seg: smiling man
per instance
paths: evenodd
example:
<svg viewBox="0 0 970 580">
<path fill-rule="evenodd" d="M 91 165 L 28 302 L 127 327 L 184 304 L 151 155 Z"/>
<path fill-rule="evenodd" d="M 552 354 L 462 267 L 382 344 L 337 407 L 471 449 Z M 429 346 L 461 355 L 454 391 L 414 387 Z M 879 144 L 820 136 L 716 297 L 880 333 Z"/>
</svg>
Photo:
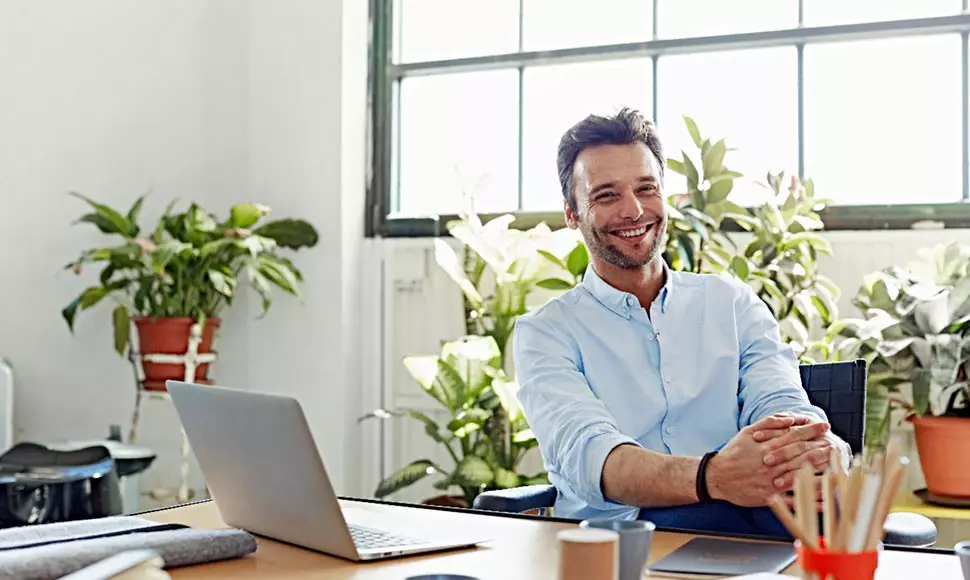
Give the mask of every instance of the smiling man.
<svg viewBox="0 0 970 580">
<path fill-rule="evenodd" d="M 793 352 L 781 341 L 778 326 L 765 304 L 742 282 L 727 278 L 670 271 L 661 258 L 667 222 L 663 192 L 664 170 L 662 147 L 652 124 L 635 111 L 626 109 L 611 117 L 589 116 L 564 133 L 558 149 L 558 167 L 567 225 L 580 230 L 592 257 L 582 284 L 517 320 L 513 354 L 520 386 L 519 397 L 538 442 L 552 482 L 560 490 L 556 514 L 574 518 L 607 517 L 650 519 L 659 525 L 728 532 L 788 536 L 766 506 L 772 495 L 791 489 L 795 471 L 807 462 L 818 469 L 828 462 L 833 445 L 847 456 L 848 446 L 830 433 L 825 414 L 806 399 Z"/>
</svg>

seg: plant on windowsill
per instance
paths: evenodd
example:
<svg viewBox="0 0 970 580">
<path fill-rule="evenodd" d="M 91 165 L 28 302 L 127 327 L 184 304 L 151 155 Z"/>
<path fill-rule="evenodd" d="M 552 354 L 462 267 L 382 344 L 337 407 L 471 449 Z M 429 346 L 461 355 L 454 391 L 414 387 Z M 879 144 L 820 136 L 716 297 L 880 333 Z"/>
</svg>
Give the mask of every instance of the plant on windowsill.
<svg viewBox="0 0 970 580">
<path fill-rule="evenodd" d="M 139 197 L 126 214 L 81 195 L 75 194 L 89 205 L 92 211 L 81 216 L 77 223 L 90 223 L 117 241 L 115 245 L 87 249 L 64 268 L 79 275 L 86 266 L 100 267 L 99 283 L 89 287 L 63 309 L 62 314 L 72 332 L 78 314 L 108 299 L 115 301 L 112 317 L 115 350 L 123 356 L 130 345 L 130 329 L 132 321 L 137 329 L 141 354 L 151 353 L 179 355 L 187 353 L 191 326 L 198 324 L 202 331 L 198 353 L 211 353 L 214 335 L 220 323 L 219 315 L 235 299 L 239 280 L 244 277 L 261 297 L 264 314 L 272 304 L 272 286 L 298 297 L 302 278 L 299 269 L 279 252 L 281 248 L 296 249 L 315 246 L 319 236 L 313 226 L 304 220 L 286 219 L 261 222 L 270 212 L 269 208 L 255 203 L 233 205 L 226 220 L 219 220 L 194 203 L 181 213 L 172 213 L 175 202 L 171 203 L 150 232 L 144 234 L 138 222 L 145 197 Z M 143 366 L 145 375 L 144 389 L 163 391 L 165 379 L 185 379 L 185 369 L 179 364 L 146 362 Z M 195 381 L 207 382 L 208 363 L 195 368 Z"/>
<path fill-rule="evenodd" d="M 920 259 L 904 267 L 891 266 L 867 276 L 854 299 L 854 304 L 865 316 L 861 319 L 844 319 L 831 328 L 831 344 L 842 359 L 865 358 L 870 365 L 867 389 L 867 439 L 871 449 L 883 449 L 888 442 L 894 411 L 913 423 L 921 463 L 929 492 L 942 497 L 970 497 L 970 323 L 970 249 L 955 242 L 920 250 Z"/>
</svg>

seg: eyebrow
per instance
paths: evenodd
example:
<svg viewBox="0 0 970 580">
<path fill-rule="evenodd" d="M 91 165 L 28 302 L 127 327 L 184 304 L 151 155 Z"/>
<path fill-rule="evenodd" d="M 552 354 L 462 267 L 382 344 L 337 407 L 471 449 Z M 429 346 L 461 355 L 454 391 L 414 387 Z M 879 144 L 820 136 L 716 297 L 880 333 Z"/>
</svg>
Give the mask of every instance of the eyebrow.
<svg viewBox="0 0 970 580">
<path fill-rule="evenodd" d="M 597 193 L 602 190 L 613 188 L 617 185 L 615 181 L 605 183 L 595 186 L 589 193 L 589 195 L 593 195 Z M 656 183 L 659 181 L 653 176 L 640 176 L 636 181 L 640 183 Z"/>
</svg>

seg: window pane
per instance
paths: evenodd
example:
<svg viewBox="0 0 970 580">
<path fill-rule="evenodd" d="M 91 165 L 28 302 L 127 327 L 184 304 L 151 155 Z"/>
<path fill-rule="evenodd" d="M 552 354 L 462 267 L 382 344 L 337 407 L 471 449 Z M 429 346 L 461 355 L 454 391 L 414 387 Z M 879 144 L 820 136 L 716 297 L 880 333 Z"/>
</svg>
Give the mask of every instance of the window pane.
<svg viewBox="0 0 970 580">
<path fill-rule="evenodd" d="M 960 44 L 958 35 L 940 36 L 807 46 L 805 50 L 805 172 L 813 178 L 821 195 L 842 204 L 861 203 L 877 204 L 954 201 L 961 197 L 961 106 Z"/>
<path fill-rule="evenodd" d="M 652 36 L 652 0 L 596 0 L 594 9 L 590 9 L 590 0 L 523 0 L 523 48 L 527 51 L 612 44 L 650 40 Z"/>
<path fill-rule="evenodd" d="M 455 213 L 460 209 L 463 190 L 475 191 L 476 209 L 483 212 L 514 210 L 517 205 L 518 171 L 518 73 L 515 69 L 441 76 L 406 78 L 401 84 L 400 173 L 400 214 L 407 215 Z"/>
<path fill-rule="evenodd" d="M 604 62 L 561 65 L 527 68 L 524 75 L 523 100 L 523 210 L 562 210 L 562 195 L 558 177 L 556 158 L 559 141 L 566 130 L 590 114 L 611 114 L 625 106 L 640 109 L 649 119 L 652 115 L 652 97 L 651 93 L 652 61 L 647 58 Z"/>
<path fill-rule="evenodd" d="M 766 173 L 784 170 L 788 174 L 797 173 L 797 70 L 796 53 L 793 47 L 776 48 L 664 57 L 659 60 L 658 81 L 659 126 L 667 157 L 680 159 L 682 150 L 688 152 L 695 164 L 699 163 L 700 154 L 686 130 L 683 114 L 695 119 L 703 137 L 715 142 L 724 138 L 728 147 L 738 149 L 725 154 L 725 166 L 744 175 L 736 183 L 730 199 L 743 205 L 767 200 L 767 190 L 754 182 L 766 183 Z M 686 178 L 670 170 L 665 180 L 666 194 L 686 192 Z"/>
<path fill-rule="evenodd" d="M 457 0 L 398 0 L 397 10 L 400 16 L 398 62 L 408 62 L 440 60 L 517 52 L 519 39 L 519 0 L 497 0 L 479 1 Z"/>
<path fill-rule="evenodd" d="M 658 0 L 658 36 L 662 38 L 673 38 L 707 36 L 758 31 L 796 28 L 798 21 L 797 0 Z"/>
<path fill-rule="evenodd" d="M 961 10 L 961 0 L 804 0 L 803 15 L 805 25 L 812 26 L 893 20 L 958 14 Z"/>
</svg>

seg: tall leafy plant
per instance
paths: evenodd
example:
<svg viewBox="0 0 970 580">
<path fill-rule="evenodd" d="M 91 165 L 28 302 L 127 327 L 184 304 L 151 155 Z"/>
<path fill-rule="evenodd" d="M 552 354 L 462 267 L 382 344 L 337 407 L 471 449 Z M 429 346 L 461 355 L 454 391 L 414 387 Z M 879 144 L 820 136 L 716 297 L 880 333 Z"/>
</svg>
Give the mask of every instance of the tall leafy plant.
<svg viewBox="0 0 970 580">
<path fill-rule="evenodd" d="M 817 232 L 824 227 L 818 213 L 827 201 L 815 197 L 813 181 L 790 178 L 786 188 L 784 172 L 767 175 L 768 201 L 748 210 L 730 199 L 736 183 L 744 175 L 727 167 L 725 160 L 731 150 L 723 139 L 713 142 L 703 137 L 694 119 L 684 116 L 686 128 L 698 150 L 693 157 L 684 150 L 680 159 L 671 158 L 666 161 L 670 169 L 687 177 L 687 191 L 674 193 L 668 197 L 668 237 L 664 257 L 672 269 L 700 273 L 730 274 L 748 283 L 768 306 L 779 321 L 783 337 L 801 355 L 806 352 L 808 344 L 838 318 L 837 304 L 839 288 L 817 270 L 818 255 L 832 253 L 831 245 Z"/>
<path fill-rule="evenodd" d="M 375 492 L 376 497 L 383 498 L 430 476 L 437 476 L 434 488 L 446 492 L 453 489 L 460 492 L 465 504 L 469 507 L 476 496 L 484 490 L 508 488 L 547 482 L 544 472 L 528 476 L 518 473 L 520 463 L 528 451 L 536 446 L 535 437 L 526 423 L 523 411 L 516 398 L 517 386 L 501 369 L 501 354 L 494 338 L 490 336 L 467 336 L 444 344 L 440 354 L 406 357 L 404 363 L 411 375 L 421 387 L 448 415 L 447 421 L 439 422 L 418 409 L 406 408 L 391 410 L 380 409 L 364 418 L 389 419 L 393 417 L 406 417 L 423 423 L 426 434 L 446 451 L 451 462 L 445 467 L 429 459 L 418 459 L 399 469 L 381 482 Z M 490 420 L 501 412 L 507 425 L 503 438 L 489 431 Z"/>
<path fill-rule="evenodd" d="M 72 332 L 78 313 L 94 307 L 107 299 L 115 302 L 112 318 L 114 330 L 114 348 L 122 355 L 129 343 L 130 316 L 135 315 L 154 317 L 189 317 L 199 321 L 216 316 L 235 300 L 239 279 L 245 279 L 261 297 L 264 313 L 271 307 L 274 287 L 298 297 L 302 273 L 280 250 L 313 247 L 319 236 L 311 223 L 295 219 L 263 220 L 271 213 L 268 207 L 253 203 L 243 203 L 232 206 L 227 217 L 219 219 L 193 202 L 185 211 L 173 213 L 175 202 L 171 202 L 152 229 L 142 230 L 140 219 L 145 197 L 139 197 L 125 213 L 81 195 L 75 194 L 89 206 L 90 211 L 82 215 L 76 222 L 91 224 L 113 239 L 115 243 L 85 250 L 64 268 L 79 274 L 87 267 L 99 268 L 99 283 L 87 288 L 63 309 L 62 315 Z"/>
</svg>

